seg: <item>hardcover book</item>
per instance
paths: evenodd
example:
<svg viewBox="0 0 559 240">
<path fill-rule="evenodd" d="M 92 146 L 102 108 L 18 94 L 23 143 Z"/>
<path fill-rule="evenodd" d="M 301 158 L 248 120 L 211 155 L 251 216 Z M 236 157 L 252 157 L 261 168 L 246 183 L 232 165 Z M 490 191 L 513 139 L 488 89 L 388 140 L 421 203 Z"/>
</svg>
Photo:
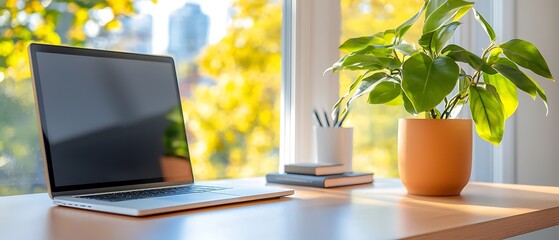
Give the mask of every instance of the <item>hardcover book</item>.
<svg viewBox="0 0 559 240">
<path fill-rule="evenodd" d="M 346 173 L 330 175 L 318 176 L 298 174 L 282 173 L 271 173 L 266 175 L 266 180 L 271 183 L 286 184 L 306 186 L 325 188 L 370 183 L 373 181 L 373 173 L 351 172 L 346 172 Z"/>
<path fill-rule="evenodd" d="M 321 175 L 342 174 L 345 170 L 345 166 L 341 164 L 334 164 L 312 163 L 295 163 L 293 164 L 289 164 L 285 165 L 285 172 L 288 173 L 298 174 L 317 175 L 317 176 Z"/>
</svg>

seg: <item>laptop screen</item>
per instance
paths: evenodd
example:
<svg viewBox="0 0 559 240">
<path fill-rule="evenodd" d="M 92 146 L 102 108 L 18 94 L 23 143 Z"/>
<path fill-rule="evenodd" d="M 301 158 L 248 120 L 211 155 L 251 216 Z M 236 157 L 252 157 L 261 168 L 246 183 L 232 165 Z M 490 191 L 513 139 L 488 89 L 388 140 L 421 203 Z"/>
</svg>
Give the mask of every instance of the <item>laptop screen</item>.
<svg viewBox="0 0 559 240">
<path fill-rule="evenodd" d="M 193 180 L 174 63 L 171 57 L 165 57 L 66 47 L 32 44 L 30 49 L 37 103 L 43 138 L 44 155 L 48 169 L 51 191 L 64 191 L 147 183 L 168 182 L 192 182 Z"/>
</svg>

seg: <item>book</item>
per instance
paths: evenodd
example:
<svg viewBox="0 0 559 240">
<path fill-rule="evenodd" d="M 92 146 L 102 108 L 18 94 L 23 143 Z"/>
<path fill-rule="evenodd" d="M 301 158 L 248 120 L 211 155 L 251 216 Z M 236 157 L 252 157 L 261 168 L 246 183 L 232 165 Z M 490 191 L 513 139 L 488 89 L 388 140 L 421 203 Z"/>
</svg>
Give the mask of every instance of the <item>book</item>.
<svg viewBox="0 0 559 240">
<path fill-rule="evenodd" d="M 339 174 L 319 176 L 307 175 L 300 174 L 280 173 L 271 173 L 266 175 L 267 182 L 271 183 L 286 184 L 306 186 L 325 188 L 370 183 L 373 181 L 373 173 L 353 172 L 344 172 L 346 173 Z"/>
<path fill-rule="evenodd" d="M 345 166 L 342 164 L 335 164 L 313 163 L 296 163 L 292 164 L 285 164 L 285 172 L 288 173 L 299 174 L 316 175 L 318 176 L 323 175 L 340 174 L 345 171 Z"/>
</svg>

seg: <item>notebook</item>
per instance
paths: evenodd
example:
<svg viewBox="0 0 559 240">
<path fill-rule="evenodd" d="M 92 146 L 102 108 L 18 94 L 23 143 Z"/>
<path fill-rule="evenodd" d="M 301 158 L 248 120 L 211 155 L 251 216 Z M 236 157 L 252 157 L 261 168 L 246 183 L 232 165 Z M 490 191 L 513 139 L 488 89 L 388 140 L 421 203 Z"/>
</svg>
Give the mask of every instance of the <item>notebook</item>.
<svg viewBox="0 0 559 240">
<path fill-rule="evenodd" d="M 141 216 L 238 202 L 280 197 L 292 194 L 294 190 L 268 187 L 247 188 L 232 186 L 211 186 L 199 185 L 194 182 L 193 171 L 185 131 L 182 109 L 197 106 L 181 106 L 174 61 L 171 57 L 138 54 L 32 43 L 29 47 L 36 106 L 48 193 L 56 205 L 135 216 Z"/>
</svg>

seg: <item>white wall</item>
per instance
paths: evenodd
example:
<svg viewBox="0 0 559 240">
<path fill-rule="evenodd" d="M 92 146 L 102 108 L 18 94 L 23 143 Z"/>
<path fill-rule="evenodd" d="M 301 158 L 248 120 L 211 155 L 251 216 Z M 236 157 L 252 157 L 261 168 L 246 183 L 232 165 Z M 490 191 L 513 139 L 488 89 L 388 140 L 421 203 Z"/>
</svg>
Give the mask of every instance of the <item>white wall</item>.
<svg viewBox="0 0 559 240">
<path fill-rule="evenodd" d="M 540 84 L 547 94 L 549 106 L 549 115 L 545 116 L 545 107 L 538 98 L 535 102 L 524 94 L 519 95 L 520 102 L 517 114 L 517 153 L 517 184 L 530 184 L 559 186 L 559 85 L 538 76 L 534 76 L 535 80 Z M 559 0 L 517 0 L 516 37 L 532 42 L 536 45 L 546 60 L 555 79 L 559 81 L 559 13 Z"/>
<path fill-rule="evenodd" d="M 543 78 L 534 76 L 535 80 L 543 87 L 547 94 L 549 106 L 549 115 L 545 117 L 545 108 L 539 99 L 535 101 L 521 93 L 519 106 L 516 116 L 516 149 L 517 163 L 516 182 L 520 184 L 529 184 L 559 186 L 559 86 Z M 552 73 L 559 82 L 559 15 L 557 11 L 559 7 L 559 0 L 516 0 L 516 37 L 527 40 L 535 44 L 546 59 Z M 514 238 L 515 240 L 526 239 L 559 239 L 559 227 L 554 227 Z"/>
</svg>

